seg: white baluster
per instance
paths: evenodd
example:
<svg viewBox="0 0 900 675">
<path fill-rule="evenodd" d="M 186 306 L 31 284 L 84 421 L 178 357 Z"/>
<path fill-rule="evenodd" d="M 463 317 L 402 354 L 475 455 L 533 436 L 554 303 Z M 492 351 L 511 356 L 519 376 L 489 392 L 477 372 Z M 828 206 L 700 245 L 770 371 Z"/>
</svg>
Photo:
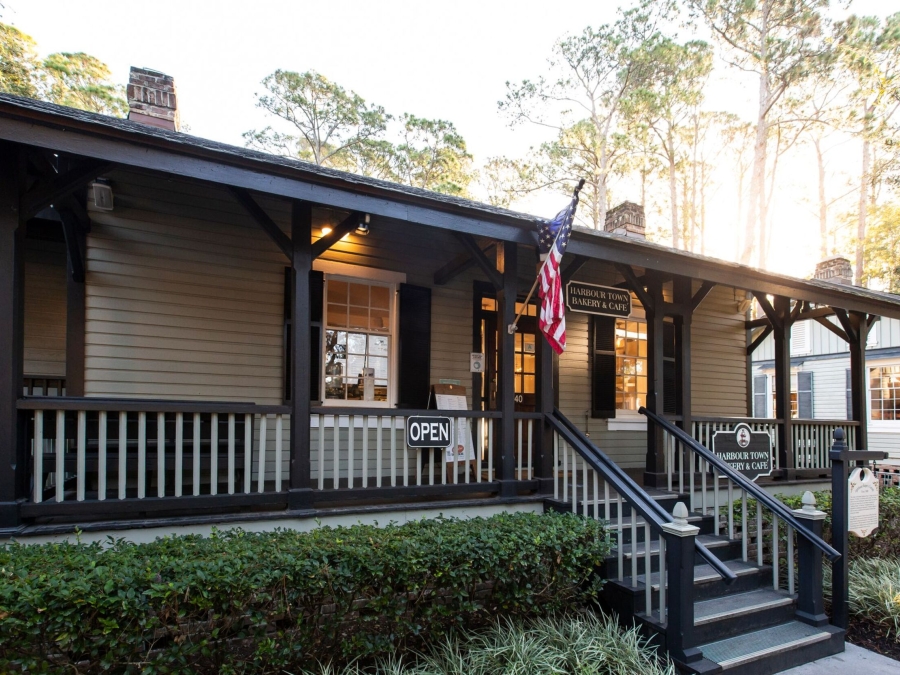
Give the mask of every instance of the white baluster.
<svg viewBox="0 0 900 675">
<path fill-rule="evenodd" d="M 126 499 L 126 475 L 127 443 L 127 412 L 119 412 L 119 432 L 118 455 L 118 499 Z"/>
<path fill-rule="evenodd" d="M 517 463 L 518 461 L 517 468 L 516 480 L 522 480 L 523 460 L 523 420 L 519 419 L 517 422 Z"/>
<path fill-rule="evenodd" d="M 333 480 L 332 478 L 333 489 L 338 489 L 340 486 L 340 466 L 339 462 L 340 454 L 340 415 L 334 415 L 333 446 L 332 467 L 333 465 Z"/>
<path fill-rule="evenodd" d="M 157 479 L 158 487 L 157 491 L 158 497 L 165 497 L 165 413 L 157 413 Z"/>
<path fill-rule="evenodd" d="M 325 416 L 320 414 L 317 416 L 318 420 L 318 490 L 324 490 L 325 462 Z"/>
<path fill-rule="evenodd" d="M 101 411 L 98 416 L 98 500 L 105 500 L 107 487 L 107 411 Z"/>
<path fill-rule="evenodd" d="M 559 436 L 554 430 L 553 435 L 553 447 L 554 453 L 553 470 L 554 500 L 559 500 Z"/>
<path fill-rule="evenodd" d="M 488 446 L 487 450 L 488 464 L 488 481 L 494 481 L 493 463 L 493 430 L 494 422 L 493 418 L 487 419 L 488 427 Z"/>
<path fill-rule="evenodd" d="M 184 425 L 184 414 L 178 411 L 175 418 L 175 453 L 174 464 L 175 462 L 174 488 L 175 496 L 180 498 L 183 494 L 183 461 Z"/>
<path fill-rule="evenodd" d="M 563 491 L 562 500 L 564 503 L 568 501 L 568 485 L 569 481 L 568 468 L 568 458 L 569 452 L 568 445 L 563 439 L 562 465 L 562 479 Z"/>
<path fill-rule="evenodd" d="M 216 495 L 218 488 L 218 413 L 211 413 L 210 450 L 210 495 Z"/>
<path fill-rule="evenodd" d="M 85 497 L 86 448 L 86 411 L 78 411 L 77 416 L 76 462 L 76 501 L 84 501 Z"/>
<path fill-rule="evenodd" d="M 772 549 L 773 571 L 773 586 L 774 590 L 779 590 L 780 585 L 779 574 L 780 570 L 779 569 L 780 564 L 779 557 L 779 532 L 778 519 L 773 512 L 772 521 Z"/>
<path fill-rule="evenodd" d="M 44 439 L 44 416 L 41 410 L 35 410 L 33 454 L 34 476 L 33 503 L 41 503 L 43 499 L 43 471 Z"/>
<path fill-rule="evenodd" d="M 651 562 L 652 546 L 651 533 L 649 523 L 645 522 L 644 527 L 644 537 L 645 585 L 645 616 L 652 617 L 651 582 L 651 574 L 652 566 Z M 664 585 L 664 581 L 661 576 L 660 581 L 660 586 Z"/>
<path fill-rule="evenodd" d="M 251 492 L 252 470 L 252 446 L 253 418 L 253 414 L 245 414 L 245 418 L 244 429 L 245 433 L 244 444 L 244 493 L 248 494 Z"/>
<path fill-rule="evenodd" d="M 666 588 L 667 584 L 666 561 L 666 541 L 664 535 L 659 535 L 659 577 L 660 581 L 659 600 L 659 622 L 664 624 L 667 620 L 666 607 Z"/>
<path fill-rule="evenodd" d="M 258 462 L 257 493 L 263 493 L 265 486 L 266 460 L 267 428 L 267 414 L 260 414 L 259 436 L 258 445 Z"/>
<path fill-rule="evenodd" d="M 793 595 L 795 591 L 795 580 L 794 557 L 794 530 L 791 526 L 786 524 L 787 546 L 787 560 L 788 582 L 788 590 L 789 594 Z"/>
<path fill-rule="evenodd" d="M 64 464 L 65 442 L 65 412 L 61 410 L 57 411 L 56 420 L 55 466 L 55 491 L 56 501 L 60 503 L 64 501 L 64 488 L 65 468 Z"/>
<path fill-rule="evenodd" d="M 231 412 L 228 416 L 228 494 L 235 494 L 235 489 L 235 415 Z"/>
<path fill-rule="evenodd" d="M 197 497 L 200 493 L 200 469 L 201 463 L 200 459 L 201 445 L 201 417 L 199 413 L 193 414 L 193 456 L 192 473 L 193 495 Z"/>
<path fill-rule="evenodd" d="M 363 417 L 362 456 L 362 472 L 361 476 L 362 484 L 363 489 L 368 487 L 368 481 L 369 459 L 368 453 L 369 437 L 369 422 L 370 418 L 368 415 Z"/>
<path fill-rule="evenodd" d="M 146 497 L 146 412 L 139 412 L 138 417 L 138 451 L 137 494 L 138 500 Z"/>
<path fill-rule="evenodd" d="M 275 448 L 274 452 L 275 456 L 275 491 L 280 493 L 282 485 L 283 439 L 283 416 L 278 413 L 275 417 L 276 427 Z"/>
<path fill-rule="evenodd" d="M 384 418 L 380 416 L 376 418 L 376 427 L 377 431 L 376 438 L 376 487 L 382 487 L 383 463 L 383 420 Z"/>
<path fill-rule="evenodd" d="M 356 415 L 352 415 L 348 417 L 348 453 L 347 476 L 347 487 L 352 489 L 354 482 L 354 445 L 355 425 Z"/>
<path fill-rule="evenodd" d="M 391 483 L 392 487 L 396 486 L 396 439 L 395 432 L 396 423 L 394 417 L 389 417 L 390 425 L 390 461 Z"/>
</svg>

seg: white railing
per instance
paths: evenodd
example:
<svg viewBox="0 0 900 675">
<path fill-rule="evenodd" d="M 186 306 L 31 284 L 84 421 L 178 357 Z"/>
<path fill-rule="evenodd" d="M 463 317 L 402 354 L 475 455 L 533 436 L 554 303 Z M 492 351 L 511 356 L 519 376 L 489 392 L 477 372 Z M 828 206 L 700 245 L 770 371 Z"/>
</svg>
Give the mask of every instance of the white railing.
<svg viewBox="0 0 900 675">
<path fill-rule="evenodd" d="M 573 513 L 607 522 L 616 552 L 617 581 L 624 582 L 628 579 L 632 588 L 643 590 L 644 615 L 655 618 L 662 623 L 666 623 L 666 545 L 664 535 L 639 516 L 636 510 L 560 435 L 554 431 L 553 438 L 554 464 L 554 499 L 563 502 Z M 653 599 L 654 576 L 657 572 L 657 600 Z M 654 570 L 654 557 L 657 564 Z"/>
<path fill-rule="evenodd" d="M 139 499 L 226 494 L 279 492 L 287 488 L 286 443 L 290 417 L 285 407 L 220 404 L 84 400 L 27 401 L 19 407 L 32 411 L 29 440 L 32 469 L 31 499 L 35 503 L 135 498 Z"/>
<path fill-rule="evenodd" d="M 315 408 L 311 421 L 311 476 L 315 487 L 320 490 L 472 484 L 498 480 L 499 414 L 495 412 L 442 410 L 438 411 L 403 411 Z M 441 448 L 416 448 L 407 446 L 405 434 L 406 418 L 412 415 L 437 415 L 451 418 L 451 447 L 460 451 L 454 452 Z M 536 418 L 519 418 L 515 420 L 515 479 L 530 480 L 534 477 Z"/>
</svg>

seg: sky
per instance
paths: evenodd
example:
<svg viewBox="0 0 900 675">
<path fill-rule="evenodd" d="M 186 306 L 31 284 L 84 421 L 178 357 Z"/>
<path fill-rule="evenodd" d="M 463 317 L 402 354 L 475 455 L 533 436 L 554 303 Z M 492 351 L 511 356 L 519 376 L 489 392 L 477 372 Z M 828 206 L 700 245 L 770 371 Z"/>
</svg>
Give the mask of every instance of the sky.
<svg viewBox="0 0 900 675">
<path fill-rule="evenodd" d="M 396 115 L 403 113 L 452 121 L 465 139 L 477 165 L 497 155 L 520 157 L 553 133 L 526 125 L 511 129 L 496 107 L 506 90 L 505 82 L 537 77 L 546 70 L 546 60 L 559 37 L 614 20 L 617 3 L 606 0 L 570 0 L 566 3 L 495 0 L 456 0 L 452 3 L 430 3 L 401 0 L 322 2 L 227 1 L 162 0 L 136 2 L 129 0 L 1 0 L 0 18 L 35 38 L 41 55 L 62 51 L 86 51 L 110 65 L 114 82 L 127 83 L 129 66 L 148 67 L 175 76 L 182 121 L 194 135 L 242 146 L 242 132 L 267 125 L 267 116 L 254 106 L 261 79 L 278 68 L 298 71 L 315 70 Z M 799 197 L 782 201 L 783 219 L 792 226 L 782 231 L 770 267 L 787 273 L 804 274 L 810 272 L 818 254 L 805 245 L 817 228 L 809 206 Z M 728 109 L 752 120 L 754 86 L 737 73 L 721 71 L 714 79 L 708 95 L 710 107 Z M 785 185 L 796 194 L 805 194 L 816 169 L 802 164 L 784 170 Z M 734 230 L 730 225 L 710 232 L 710 253 L 728 258 L 734 256 Z M 545 194 L 513 205 L 520 210 L 551 215 L 560 207 L 560 195 Z M 884 15 L 890 10 L 890 0 L 856 0 L 852 11 Z M 731 197 L 720 195 L 711 207 L 711 219 L 726 222 Z M 835 164 L 853 161 L 850 153 L 844 161 L 835 156 Z"/>
</svg>

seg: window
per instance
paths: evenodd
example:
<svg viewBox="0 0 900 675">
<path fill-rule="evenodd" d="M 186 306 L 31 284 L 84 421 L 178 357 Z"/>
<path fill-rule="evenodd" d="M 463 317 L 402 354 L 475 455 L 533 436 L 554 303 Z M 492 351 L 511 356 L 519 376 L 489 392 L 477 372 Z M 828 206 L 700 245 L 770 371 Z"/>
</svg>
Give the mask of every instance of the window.
<svg viewBox="0 0 900 675">
<path fill-rule="evenodd" d="M 801 321 L 791 325 L 791 355 L 801 355 L 811 353 L 809 321 Z"/>
<path fill-rule="evenodd" d="M 647 323 L 633 320 L 617 319 L 615 326 L 616 384 L 616 410 L 636 410 L 646 404 L 647 382 Z"/>
<path fill-rule="evenodd" d="M 363 280 L 327 276 L 325 284 L 325 315 L 323 380 L 325 401 L 370 401 L 387 402 L 389 398 L 393 286 Z"/>
<path fill-rule="evenodd" d="M 871 419 L 889 421 L 900 420 L 900 366 L 882 366 L 869 369 L 870 400 L 871 408 Z"/>
<path fill-rule="evenodd" d="M 791 374 L 790 413 L 792 419 L 814 419 L 813 400 L 813 373 L 808 371 L 799 371 Z M 771 394 L 773 416 L 777 414 L 777 383 L 773 383 Z"/>
<path fill-rule="evenodd" d="M 515 385 L 514 390 L 516 394 L 535 394 L 536 360 L 536 335 L 531 333 L 517 333 L 515 335 Z"/>
</svg>

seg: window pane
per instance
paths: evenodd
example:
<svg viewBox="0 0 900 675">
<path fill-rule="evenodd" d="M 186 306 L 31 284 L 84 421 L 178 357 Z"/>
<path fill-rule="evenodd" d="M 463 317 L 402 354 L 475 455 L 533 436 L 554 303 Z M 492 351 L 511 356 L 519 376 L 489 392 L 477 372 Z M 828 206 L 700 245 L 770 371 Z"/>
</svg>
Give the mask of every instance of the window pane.
<svg viewBox="0 0 900 675">
<path fill-rule="evenodd" d="M 368 307 L 369 303 L 369 286 L 364 284 L 351 283 L 349 286 L 349 304 L 364 307 Z"/>
<path fill-rule="evenodd" d="M 515 372 L 521 373 L 523 369 L 522 354 L 515 354 Z"/>
<path fill-rule="evenodd" d="M 371 306 L 374 308 L 389 310 L 389 303 L 390 297 L 388 288 L 383 286 L 370 286 L 371 300 Z"/>
<path fill-rule="evenodd" d="M 327 312 L 327 321 L 328 325 L 338 327 L 347 327 L 347 307 L 344 305 L 339 305 L 329 304 Z"/>
<path fill-rule="evenodd" d="M 524 375 L 524 394 L 535 394 L 535 375 Z"/>
<path fill-rule="evenodd" d="M 332 303 L 347 304 L 347 299 L 348 286 L 347 282 L 334 280 L 329 280 L 327 284 L 328 288 L 328 302 Z"/>
<path fill-rule="evenodd" d="M 368 309 L 363 307 L 357 307 L 351 306 L 349 309 L 349 327 L 351 328 L 368 329 Z"/>
<path fill-rule="evenodd" d="M 385 357 L 368 357 L 368 363 L 369 367 L 374 369 L 374 373 L 376 380 L 386 380 L 388 376 L 388 359 Z"/>
<path fill-rule="evenodd" d="M 529 373 L 531 374 L 535 373 L 535 356 L 532 354 L 526 354 L 524 357 L 524 367 L 523 369 L 525 373 Z"/>
<path fill-rule="evenodd" d="M 524 349 L 525 353 L 532 354 L 536 354 L 536 346 L 535 335 L 531 334 L 526 334 L 524 337 Z"/>
<path fill-rule="evenodd" d="M 481 307 L 483 310 L 492 311 L 496 311 L 497 307 L 496 299 L 486 298 L 482 298 L 482 302 Z"/>
<path fill-rule="evenodd" d="M 370 329 L 378 331 L 386 331 L 390 329 L 389 320 L 389 313 L 387 310 L 375 309 L 370 310 Z"/>
<path fill-rule="evenodd" d="M 366 347 L 367 335 L 360 333 L 349 333 L 347 338 L 348 346 L 348 353 L 363 355 L 366 353 Z"/>
<path fill-rule="evenodd" d="M 384 336 L 369 336 L 369 353 L 373 355 L 382 356 L 388 356 L 388 345 L 389 339 Z"/>
</svg>

